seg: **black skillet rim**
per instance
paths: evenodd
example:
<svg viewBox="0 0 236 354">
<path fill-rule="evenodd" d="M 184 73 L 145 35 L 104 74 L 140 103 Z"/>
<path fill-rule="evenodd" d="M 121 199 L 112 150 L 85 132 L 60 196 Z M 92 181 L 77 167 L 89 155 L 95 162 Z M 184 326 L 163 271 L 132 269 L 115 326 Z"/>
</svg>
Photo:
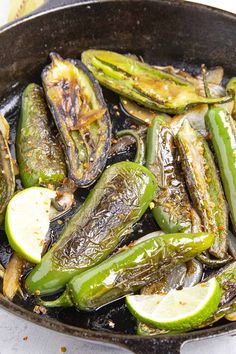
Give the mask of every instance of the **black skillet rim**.
<svg viewBox="0 0 236 354">
<path fill-rule="evenodd" d="M 234 322 L 216 327 L 175 335 L 163 335 L 156 337 L 151 337 L 136 335 L 129 335 L 103 332 L 101 331 L 95 331 L 65 324 L 53 319 L 42 317 L 19 306 L 9 301 L 0 293 L 0 307 L 11 313 L 40 326 L 66 334 L 78 337 L 85 340 L 106 342 L 112 344 L 117 344 L 127 348 L 135 347 L 139 343 L 145 346 L 145 343 L 153 342 L 154 345 L 163 345 L 167 347 L 170 344 L 173 349 L 176 345 L 175 352 L 179 352 L 181 346 L 188 341 L 196 340 L 226 334 L 234 334 L 236 329 L 236 323 Z M 63 10 L 67 8 L 92 5 L 93 3 L 106 2 L 135 2 L 140 0 L 89 0 L 85 1 L 79 1 L 75 3 L 63 5 L 48 9 L 44 6 L 40 8 L 31 15 L 22 18 L 2 27 L 0 31 L 0 35 L 4 32 L 10 30 L 24 22 L 31 21 L 41 16 Z M 147 0 L 145 1 L 158 2 L 163 2 L 172 5 L 203 9 L 207 8 L 212 11 L 227 18 L 231 18 L 236 22 L 236 15 L 232 13 L 206 5 L 180 0 Z"/>
</svg>

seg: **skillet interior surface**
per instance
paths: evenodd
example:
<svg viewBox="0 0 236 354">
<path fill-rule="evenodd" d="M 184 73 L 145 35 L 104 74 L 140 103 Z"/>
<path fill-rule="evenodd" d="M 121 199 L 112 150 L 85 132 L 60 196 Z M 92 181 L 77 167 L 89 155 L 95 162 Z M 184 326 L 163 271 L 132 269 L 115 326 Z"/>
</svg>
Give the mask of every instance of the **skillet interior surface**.
<svg viewBox="0 0 236 354">
<path fill-rule="evenodd" d="M 140 55 L 151 64 L 181 66 L 196 74 L 203 62 L 209 67 L 219 65 L 224 66 L 226 78 L 236 74 L 236 64 L 234 50 L 236 43 L 235 33 L 236 16 L 206 7 L 188 3 L 165 1 L 114 1 L 88 2 L 63 8 L 22 20 L 0 31 L 0 44 L 1 48 L 0 63 L 0 109 L 6 116 L 11 126 L 11 150 L 14 156 L 15 130 L 19 114 L 21 93 L 28 82 L 40 82 L 40 74 L 43 68 L 48 62 L 48 54 L 54 50 L 64 57 L 79 58 L 82 51 L 89 48 L 99 48 Z M 136 352 L 150 353 L 158 341 L 160 353 L 167 353 L 167 345 L 171 353 L 179 350 L 178 344 L 184 340 L 233 330 L 236 326 L 222 321 L 213 328 L 177 336 L 153 338 L 144 338 L 135 336 L 135 321 L 125 307 L 123 300 L 118 301 L 90 314 L 76 311 L 75 309 L 57 309 L 49 310 L 46 315 L 37 315 L 32 312 L 35 304 L 32 299 L 23 300 L 17 297 L 13 304 L 1 297 L 0 304 L 8 310 L 37 323 L 56 330 L 86 338 L 111 341 L 132 347 Z M 119 118 L 116 113 L 119 102 L 118 96 L 104 90 L 104 95 L 109 107 L 115 130 L 130 126 L 133 122 L 121 110 Z M 151 216 L 147 212 L 130 237 L 130 241 L 158 228 Z M 0 244 L 0 261 L 5 265 L 11 254 L 3 229 Z M 76 192 L 77 206 L 82 203 L 87 193 L 84 189 Z M 61 227 L 55 221 L 52 226 L 52 237 L 57 239 Z M 132 158 L 133 151 L 131 149 L 117 159 Z M 68 213 L 64 219 L 69 218 Z"/>
</svg>

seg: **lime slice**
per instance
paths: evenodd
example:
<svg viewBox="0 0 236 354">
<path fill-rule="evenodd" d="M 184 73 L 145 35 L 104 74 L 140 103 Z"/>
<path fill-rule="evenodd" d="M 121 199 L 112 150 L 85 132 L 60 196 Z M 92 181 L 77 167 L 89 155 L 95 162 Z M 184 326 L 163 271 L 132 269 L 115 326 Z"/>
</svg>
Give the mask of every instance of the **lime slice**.
<svg viewBox="0 0 236 354">
<path fill-rule="evenodd" d="M 132 314 L 144 323 L 149 324 L 161 329 L 172 330 L 188 330 L 197 327 L 209 317 L 218 307 L 221 296 L 221 290 L 216 278 L 212 278 L 208 282 L 200 283 L 193 287 L 184 288 L 181 290 L 172 290 L 166 295 L 160 297 L 160 295 L 134 295 L 126 296 L 126 303 Z"/>
<path fill-rule="evenodd" d="M 49 229 L 49 222 L 50 224 L 49 216 L 51 199 L 56 197 L 56 193 L 50 189 L 38 187 L 31 187 L 16 194 L 10 201 L 7 207 L 5 219 L 5 230 L 10 244 L 13 250 L 15 251 L 25 259 L 33 263 L 39 263 L 41 259 L 41 255 L 43 248 L 46 235 Z"/>
</svg>

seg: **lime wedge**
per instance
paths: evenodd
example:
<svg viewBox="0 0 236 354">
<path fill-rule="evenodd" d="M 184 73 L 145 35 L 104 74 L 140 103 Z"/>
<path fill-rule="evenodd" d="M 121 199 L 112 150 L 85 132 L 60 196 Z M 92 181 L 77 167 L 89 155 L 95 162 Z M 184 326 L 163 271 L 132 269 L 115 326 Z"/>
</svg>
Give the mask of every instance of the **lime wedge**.
<svg viewBox="0 0 236 354">
<path fill-rule="evenodd" d="M 55 198 L 56 193 L 50 189 L 38 187 L 31 187 L 16 194 L 10 201 L 7 207 L 5 219 L 5 230 L 10 244 L 13 250 L 15 251 L 25 259 L 33 263 L 39 263 L 41 260 L 41 255 L 43 248 L 46 235 L 49 229 L 49 222 L 50 224 L 49 215 L 51 202 L 51 198 Z"/>
<path fill-rule="evenodd" d="M 206 282 L 200 283 L 193 287 L 184 288 L 181 290 L 172 290 L 166 295 L 160 297 L 160 295 L 134 295 L 126 296 L 126 302 L 129 309 L 133 315 L 146 324 L 150 324 L 160 329 L 163 329 L 177 331 L 187 330 L 198 327 L 203 322 L 218 308 L 221 296 L 221 289 L 215 277 Z"/>
</svg>

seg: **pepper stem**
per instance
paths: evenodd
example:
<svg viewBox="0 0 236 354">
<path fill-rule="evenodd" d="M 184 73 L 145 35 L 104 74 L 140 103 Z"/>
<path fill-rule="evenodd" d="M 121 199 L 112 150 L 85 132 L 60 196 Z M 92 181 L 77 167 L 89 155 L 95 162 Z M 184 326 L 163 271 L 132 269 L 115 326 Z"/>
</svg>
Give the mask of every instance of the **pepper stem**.
<svg viewBox="0 0 236 354">
<path fill-rule="evenodd" d="M 142 165 L 144 164 L 145 160 L 145 145 L 143 140 L 139 134 L 133 130 L 129 129 L 123 129 L 125 130 L 118 131 L 116 135 L 117 135 L 118 138 L 121 137 L 128 135 L 132 136 L 135 140 L 136 144 L 136 154 L 134 160 L 134 162 L 139 164 Z"/>
<path fill-rule="evenodd" d="M 57 53 L 53 52 L 50 52 L 49 56 L 52 61 L 53 65 L 56 65 L 60 62 L 58 61 L 62 61 L 62 60 L 61 56 Z"/>
<path fill-rule="evenodd" d="M 66 289 L 61 296 L 54 300 L 50 301 L 45 301 L 41 299 L 40 298 L 39 304 L 45 307 L 71 307 L 74 305 L 72 301 L 70 296 L 69 291 L 70 290 Z"/>
<path fill-rule="evenodd" d="M 226 258 L 222 259 L 211 259 L 205 252 L 200 254 L 196 257 L 196 258 L 202 263 L 206 265 L 210 268 L 217 268 L 221 266 L 223 266 L 230 262 L 232 260 L 231 256 L 227 256 Z"/>
<path fill-rule="evenodd" d="M 203 80 L 205 94 L 207 98 L 211 98 L 210 90 L 208 84 L 206 74 L 207 76 L 207 69 L 205 65 L 206 64 L 202 64 L 201 69 Z"/>
</svg>

